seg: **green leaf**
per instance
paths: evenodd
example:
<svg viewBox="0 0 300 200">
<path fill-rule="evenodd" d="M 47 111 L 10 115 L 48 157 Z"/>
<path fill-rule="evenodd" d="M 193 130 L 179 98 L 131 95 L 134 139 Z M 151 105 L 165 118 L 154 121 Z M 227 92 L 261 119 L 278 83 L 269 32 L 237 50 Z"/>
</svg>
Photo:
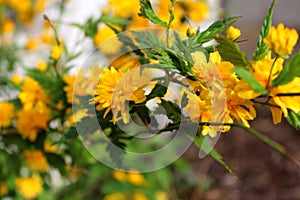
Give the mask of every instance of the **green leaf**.
<svg viewBox="0 0 300 200">
<path fill-rule="evenodd" d="M 66 172 L 66 168 L 65 167 L 66 165 L 64 159 L 59 155 L 52 153 L 45 153 L 46 158 L 50 165 L 56 168 L 63 174 L 67 173 Z"/>
<path fill-rule="evenodd" d="M 211 145 L 209 141 L 211 140 L 207 137 L 209 136 L 200 136 L 202 137 L 196 136 L 194 139 L 194 144 L 199 148 L 209 155 L 220 164 L 230 173 L 235 176 L 236 176 L 232 169 L 224 162 L 222 155 L 219 154 Z"/>
<path fill-rule="evenodd" d="M 289 83 L 291 81 L 296 77 L 300 76 L 300 51 L 288 60 L 283 69 L 275 80 L 273 80 L 272 85 L 273 86 L 277 86 Z"/>
<path fill-rule="evenodd" d="M 68 132 L 67 132 L 56 142 L 53 144 L 61 143 L 68 140 L 72 139 L 76 139 L 78 137 L 78 133 L 75 127 L 71 127 L 73 128 L 70 128 Z"/>
<path fill-rule="evenodd" d="M 239 67 L 235 67 L 234 70 L 239 77 L 246 80 L 246 81 L 253 90 L 258 93 L 263 94 L 267 94 L 268 91 L 262 86 L 260 82 L 258 82 L 252 74 L 245 68 Z"/>
<path fill-rule="evenodd" d="M 161 99 L 161 104 L 159 104 L 159 107 L 154 111 L 156 115 L 157 114 L 166 114 L 170 120 L 171 119 L 176 125 L 176 123 L 180 123 L 181 119 L 181 110 L 179 106 L 177 104 L 170 101 L 167 101 L 163 99 Z"/>
<path fill-rule="evenodd" d="M 162 26 L 166 28 L 169 28 L 169 25 L 165 22 L 160 19 L 155 13 L 152 7 L 150 0 L 140 0 L 140 4 L 141 8 L 140 9 L 140 13 L 137 14 L 141 17 L 143 17 L 148 19 L 155 24 L 161 25 Z"/>
<path fill-rule="evenodd" d="M 298 130 L 300 129 L 300 112 L 296 113 L 290 110 L 288 110 L 288 116 L 286 118 L 289 124 L 291 125 Z"/>
<path fill-rule="evenodd" d="M 250 64 L 245 53 L 241 51 L 239 47 L 230 39 L 220 36 L 219 36 L 215 38 L 219 44 L 217 47 L 218 50 L 221 56 L 224 61 L 228 61 L 235 65 L 236 66 L 245 67 L 250 65 Z"/>
<path fill-rule="evenodd" d="M 159 97 L 164 97 L 164 96 L 166 93 L 168 89 L 168 85 L 170 84 L 166 83 L 157 83 L 148 96 L 147 94 L 147 100 L 154 99 L 152 98 Z"/>
<path fill-rule="evenodd" d="M 199 31 L 194 38 L 194 41 L 198 41 L 196 42 L 201 43 L 207 42 L 213 39 L 218 34 L 219 34 L 225 30 L 235 22 L 239 17 L 240 16 L 236 16 L 232 17 L 229 17 L 215 22 L 211 25 L 204 31 L 199 33 Z"/>
<path fill-rule="evenodd" d="M 273 0 L 265 20 L 264 21 L 261 28 L 256 49 L 256 51 L 254 54 L 253 59 L 256 60 L 260 60 L 264 58 L 267 54 L 269 50 L 269 48 L 263 41 L 263 39 L 268 37 L 272 24 L 272 18 L 274 9 L 275 1 L 276 0 Z"/>
</svg>

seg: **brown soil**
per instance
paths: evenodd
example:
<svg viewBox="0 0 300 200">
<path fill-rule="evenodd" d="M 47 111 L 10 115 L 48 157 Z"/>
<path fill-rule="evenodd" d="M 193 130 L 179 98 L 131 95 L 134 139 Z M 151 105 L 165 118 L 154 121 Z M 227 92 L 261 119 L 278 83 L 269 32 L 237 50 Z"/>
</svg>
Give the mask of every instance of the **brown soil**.
<svg viewBox="0 0 300 200">
<path fill-rule="evenodd" d="M 216 148 L 220 154 L 222 154 L 225 160 L 239 177 L 237 178 L 227 172 L 220 164 L 208 157 L 200 160 L 197 156 L 198 151 L 195 147 L 191 147 L 185 155 L 188 159 L 193 161 L 193 165 L 200 178 L 207 175 L 211 182 L 209 189 L 203 192 L 193 191 L 191 195 L 188 199 L 201 200 L 199 199 L 210 200 L 242 200 L 295 200 L 300 199 L 300 169 L 295 164 L 273 149 L 249 133 L 237 128 L 233 128 L 231 132 L 222 135 L 217 143 Z M 277 141 L 284 146 L 291 152 L 300 158 L 300 131 L 296 131 L 285 121 L 278 125 L 274 125 L 268 110 L 258 109 L 258 118 L 252 122 L 252 127 Z"/>
</svg>

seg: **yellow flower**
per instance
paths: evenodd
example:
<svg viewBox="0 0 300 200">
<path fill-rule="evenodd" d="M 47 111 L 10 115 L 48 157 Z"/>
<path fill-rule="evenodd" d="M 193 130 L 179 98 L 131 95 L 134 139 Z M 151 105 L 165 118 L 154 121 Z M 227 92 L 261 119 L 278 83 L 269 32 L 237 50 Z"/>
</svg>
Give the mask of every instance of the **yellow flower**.
<svg viewBox="0 0 300 200">
<path fill-rule="evenodd" d="M 25 47 L 27 50 L 31 50 L 31 51 L 35 50 L 38 46 L 38 40 L 35 38 L 29 38 L 26 43 Z"/>
<path fill-rule="evenodd" d="M 116 36 L 114 31 L 106 25 L 99 28 L 95 36 L 94 37 L 94 45 L 97 46 L 102 53 L 109 54 L 109 55 L 118 52 L 118 51 L 122 44 L 121 43 Z"/>
<path fill-rule="evenodd" d="M 272 87 L 272 81 L 277 78 L 277 77 L 283 68 L 283 62 L 284 62 L 282 58 L 278 58 L 274 64 L 275 59 L 271 57 L 270 52 L 264 59 L 257 61 L 252 61 L 252 70 L 251 72 L 254 76 L 256 80 L 260 82 L 269 91 L 268 95 L 268 103 L 271 103 L 270 107 L 273 119 L 274 124 L 281 122 L 282 112 L 286 118 L 288 114 L 288 109 L 289 109 L 297 113 L 300 111 L 300 96 L 277 96 L 277 94 L 283 94 L 288 92 L 291 93 L 300 93 L 300 78 L 298 77 L 295 78 L 289 83 L 275 87 Z M 241 80 L 236 84 L 235 89 L 238 93 L 238 97 L 245 99 L 253 99 L 259 96 L 260 94 L 254 92 L 252 88 L 249 86 L 245 80 Z M 270 71 L 273 64 L 273 68 L 269 83 L 268 82 Z"/>
<path fill-rule="evenodd" d="M 62 55 L 63 50 L 62 45 L 54 45 L 53 47 L 52 45 L 51 54 L 51 58 L 55 60 L 61 59 L 60 58 Z"/>
<path fill-rule="evenodd" d="M 128 196 L 126 194 L 119 192 L 117 193 L 110 194 L 105 196 L 103 200 L 128 200 Z"/>
<path fill-rule="evenodd" d="M 119 181 L 126 181 L 127 179 L 127 173 L 123 171 L 118 170 L 114 170 L 112 175 L 113 175 L 114 178 Z"/>
<path fill-rule="evenodd" d="M 148 200 L 148 198 L 147 195 L 146 197 L 144 193 L 140 192 L 135 192 L 133 195 L 133 200 Z"/>
<path fill-rule="evenodd" d="M 100 79 L 97 87 L 95 92 L 96 96 L 92 101 L 97 104 L 96 109 L 101 110 L 106 109 L 104 116 L 104 118 L 111 109 L 113 113 L 113 121 L 116 122 L 120 113 L 124 123 L 128 123 L 130 118 L 128 111 L 126 107 L 125 102 L 129 100 L 133 101 L 136 103 L 141 103 L 146 100 L 146 98 L 142 89 L 144 86 L 150 82 L 150 78 L 143 71 L 142 75 L 139 68 L 134 68 L 129 71 L 125 73 L 121 72 L 113 67 L 109 69 L 105 69 Z"/>
<path fill-rule="evenodd" d="M 13 32 L 15 27 L 14 23 L 11 19 L 7 18 L 3 20 L 2 25 L 2 31 L 5 33 L 9 33 Z"/>
<path fill-rule="evenodd" d="M 128 172 L 128 180 L 131 184 L 136 185 L 143 185 L 145 182 L 145 180 L 144 176 L 140 173 L 134 170 L 130 170 L 132 171 Z"/>
<path fill-rule="evenodd" d="M 26 162 L 30 170 L 37 170 L 35 171 L 45 172 L 49 167 L 49 165 L 46 158 L 45 157 L 42 151 L 38 150 L 34 151 L 25 151 L 24 154 Z"/>
<path fill-rule="evenodd" d="M 169 199 L 166 193 L 162 191 L 159 191 L 155 193 L 156 200 L 169 200 Z"/>
<path fill-rule="evenodd" d="M 8 191 L 7 186 L 3 183 L 0 182 L 0 196 L 2 196 L 8 193 Z"/>
<path fill-rule="evenodd" d="M 56 146 L 54 145 L 52 145 L 54 144 L 48 141 L 45 141 L 44 144 L 44 148 L 45 152 L 54 153 L 58 153 L 58 150 Z"/>
<path fill-rule="evenodd" d="M 241 35 L 241 31 L 239 29 L 232 26 L 231 26 L 227 29 L 226 33 L 226 37 L 231 39 L 234 40 L 238 39 Z"/>
<path fill-rule="evenodd" d="M 21 84 L 22 80 L 21 76 L 17 74 L 13 74 L 11 78 L 11 80 L 14 84 L 18 85 Z"/>
<path fill-rule="evenodd" d="M 206 56 L 201 52 L 196 52 L 192 54 L 192 58 L 195 63 L 193 69 L 197 77 L 203 80 L 212 88 L 208 90 L 207 86 L 197 81 L 193 81 L 192 85 L 194 89 L 196 98 L 200 109 L 199 115 L 201 122 L 232 123 L 236 120 L 249 128 L 248 120 L 253 120 L 256 116 L 256 112 L 251 101 L 238 97 L 239 92 L 235 90 L 235 86 L 239 81 L 236 75 L 233 71 L 234 65 L 229 62 L 222 62 L 217 52 L 212 54 L 209 62 L 206 62 Z M 230 126 L 202 126 L 202 134 L 205 135 L 209 134 L 210 136 L 214 137 L 218 131 L 225 132 L 230 130 Z M 198 113 L 193 113 L 193 106 L 189 104 L 196 104 L 194 98 L 189 98 L 189 102 L 188 106 L 190 111 L 191 111 L 190 116 L 196 118 Z"/>
<path fill-rule="evenodd" d="M 284 58 L 288 57 L 289 54 L 291 54 L 297 42 L 298 38 L 298 34 L 296 30 L 294 29 L 285 28 L 283 24 L 281 23 L 280 22 L 276 29 L 274 26 L 272 26 L 268 38 L 264 39 L 265 44 L 269 46 L 270 48 L 275 54 L 280 56 Z"/>
<path fill-rule="evenodd" d="M 281 120 L 282 112 L 285 117 L 289 116 L 288 115 L 288 108 L 296 113 L 300 112 L 300 96 L 276 96 L 277 94 L 292 93 L 300 93 L 300 78 L 296 76 L 291 82 L 284 85 L 281 85 L 273 89 L 270 94 L 272 97 L 269 102 L 271 104 L 276 105 L 280 108 L 278 108 L 274 106 L 270 106 L 273 118 L 273 123 L 276 124 L 280 122 L 281 122 Z"/>
<path fill-rule="evenodd" d="M 42 182 L 41 178 L 37 175 L 33 175 L 32 177 L 22 178 L 18 178 L 16 179 L 16 183 L 17 191 L 26 199 L 33 199 L 37 197 L 43 190 L 42 186 Z"/>
<path fill-rule="evenodd" d="M 125 18 L 129 17 L 138 13 L 140 8 L 139 1 L 133 0 L 122 1 L 116 0 L 109 0 L 109 7 L 112 11 L 114 15 L 118 17 Z"/>
<path fill-rule="evenodd" d="M 199 1 L 193 1 L 189 0 L 191 1 L 184 1 L 178 2 L 182 4 L 182 6 L 186 13 L 188 17 L 189 18 L 193 21 L 197 23 L 201 22 L 203 20 L 207 17 L 209 13 L 209 9 L 206 3 L 207 2 Z"/>
<path fill-rule="evenodd" d="M 7 127 L 11 125 L 12 118 L 15 116 L 14 109 L 14 105 L 12 103 L 6 102 L 0 102 L 0 130 L 3 127 Z"/>
<path fill-rule="evenodd" d="M 44 61 L 38 61 L 36 65 L 38 70 L 42 72 L 46 70 L 47 68 L 47 63 Z"/>
<path fill-rule="evenodd" d="M 50 119 L 50 110 L 44 105 L 42 104 L 38 106 L 40 107 L 29 109 L 24 109 L 24 108 L 18 112 L 17 117 L 17 129 L 19 133 L 24 137 L 22 138 L 27 138 L 31 141 L 35 141 L 38 134 L 40 130 L 45 130 L 47 127 L 48 122 Z"/>
<path fill-rule="evenodd" d="M 45 104 L 49 102 L 49 97 L 43 89 L 39 84 L 39 83 L 30 77 L 28 77 L 24 80 L 23 84 L 21 88 L 21 92 L 18 96 L 22 103 L 24 107 L 24 109 L 30 109 L 35 106 L 38 105 Z M 41 106 L 41 108 L 44 108 L 46 106 Z"/>
</svg>

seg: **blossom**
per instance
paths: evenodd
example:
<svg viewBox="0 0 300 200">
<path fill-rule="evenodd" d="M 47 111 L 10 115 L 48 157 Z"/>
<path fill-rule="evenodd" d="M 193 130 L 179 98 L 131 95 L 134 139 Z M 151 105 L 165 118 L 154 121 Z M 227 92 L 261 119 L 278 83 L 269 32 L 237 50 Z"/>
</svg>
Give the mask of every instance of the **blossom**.
<svg viewBox="0 0 300 200">
<path fill-rule="evenodd" d="M 11 81 L 16 85 L 17 85 L 21 84 L 22 80 L 21 76 L 17 74 L 13 74 L 11 78 Z"/>
<path fill-rule="evenodd" d="M 182 7 L 185 11 L 188 17 L 189 18 L 193 21 L 197 23 L 201 22 L 203 20 L 208 16 L 209 10 L 209 9 L 206 3 L 202 1 L 194 1 L 188 0 L 190 1 L 182 1 L 178 3 L 184 4 L 182 6 Z"/>
<path fill-rule="evenodd" d="M 241 35 L 241 31 L 239 29 L 232 26 L 231 26 L 227 29 L 226 33 L 226 37 L 231 39 L 234 40 L 238 39 Z"/>
<path fill-rule="evenodd" d="M 62 45 L 56 45 L 52 46 L 51 52 L 51 56 L 50 57 L 55 60 L 58 60 L 62 55 L 63 50 Z"/>
<path fill-rule="evenodd" d="M 111 109 L 113 113 L 113 121 L 116 122 L 120 113 L 124 122 L 128 124 L 130 116 L 127 109 L 125 103 L 127 100 L 133 101 L 136 103 L 141 103 L 146 100 L 145 93 L 142 89 L 146 84 L 150 82 L 150 78 L 144 73 L 140 73 L 140 69 L 136 67 L 125 73 L 124 73 L 112 67 L 109 69 L 105 69 L 100 79 L 97 87 L 95 92 L 96 96 L 92 101 L 97 104 L 96 109 L 101 110 L 105 109 L 104 118 Z"/>
<path fill-rule="evenodd" d="M 17 178 L 15 182 L 16 182 L 17 191 L 26 199 L 33 199 L 35 198 L 43 191 L 42 186 L 42 182 L 41 178 L 37 175 L 33 175 L 32 177 L 21 178 Z"/>
<path fill-rule="evenodd" d="M 7 127 L 11 125 L 12 118 L 15 116 L 14 109 L 14 105 L 12 103 L 6 102 L 0 102 L 0 128 L 5 127 Z"/>
<path fill-rule="evenodd" d="M 139 2 L 140 1 L 132 0 L 123 1 L 115 0 L 109 0 L 109 7 L 111 11 L 112 9 L 113 14 L 118 17 L 124 18 L 132 16 L 139 12 L 140 7 Z"/>
<path fill-rule="evenodd" d="M 1 28 L 3 33 L 10 33 L 14 31 L 15 27 L 14 23 L 11 19 L 7 18 L 5 18 L 2 22 L 2 26 Z"/>
<path fill-rule="evenodd" d="M 24 109 L 30 109 L 35 106 L 37 105 L 41 105 L 38 107 L 42 108 L 46 107 L 41 104 L 47 104 L 45 103 L 49 102 L 49 97 L 44 90 L 39 84 L 39 83 L 30 77 L 27 77 L 24 81 L 22 86 L 21 89 L 21 93 L 18 95 L 21 101 L 24 106 Z"/>
<path fill-rule="evenodd" d="M 45 130 L 48 126 L 47 127 L 48 122 L 50 119 L 50 111 L 47 107 L 42 105 L 39 106 L 39 108 L 25 109 L 24 108 L 19 111 L 17 115 L 17 128 L 18 132 L 22 135 L 23 138 L 27 138 L 31 141 L 35 141 L 38 134 L 40 130 Z"/>
<path fill-rule="evenodd" d="M 49 167 L 49 165 L 46 158 L 45 157 L 42 151 L 38 150 L 34 151 L 25 151 L 24 154 L 26 162 L 30 170 L 34 170 L 42 172 L 45 172 Z"/>
<path fill-rule="evenodd" d="M 264 39 L 264 43 L 268 45 L 270 48 L 275 54 L 284 58 L 288 57 L 288 56 L 293 50 L 293 49 L 297 42 L 298 38 L 298 34 L 296 30 L 294 29 L 285 28 L 283 23 L 279 23 L 279 24 L 276 29 L 274 26 L 272 26 L 268 36 L 269 37 Z"/>
<path fill-rule="evenodd" d="M 139 192 L 134 192 L 132 199 L 135 200 L 148 200 L 148 199 L 147 195 L 146 197 L 144 193 L 137 191 Z"/>
<path fill-rule="evenodd" d="M 143 175 L 135 170 L 132 170 L 128 172 L 128 180 L 131 184 L 136 185 L 143 185 L 145 183 L 145 179 Z"/>
<path fill-rule="evenodd" d="M 122 45 L 115 34 L 115 32 L 109 27 L 105 25 L 105 26 L 100 27 L 97 31 L 96 35 L 94 37 L 94 45 L 98 47 L 101 52 L 107 54 L 113 54 L 117 52 L 121 46 Z"/>
<path fill-rule="evenodd" d="M 267 103 L 271 105 L 270 106 L 274 124 L 281 122 L 282 114 L 287 117 L 289 109 L 297 113 L 300 111 L 300 96 L 277 96 L 278 94 L 291 93 L 300 93 L 300 78 L 296 77 L 290 82 L 286 84 L 275 87 L 272 86 L 272 81 L 276 79 L 282 70 L 283 68 L 283 58 L 278 58 L 275 63 L 275 59 L 271 57 L 270 52 L 264 59 L 257 61 L 252 61 L 251 64 L 252 68 L 251 72 L 257 81 L 262 85 L 269 91 L 267 99 Z M 241 80 L 235 87 L 238 92 L 238 97 L 245 99 L 253 99 L 261 95 L 255 92 L 252 89 L 245 80 Z M 271 69 L 273 64 L 272 74 L 270 74 Z"/>
<path fill-rule="evenodd" d="M 46 62 L 41 60 L 42 61 L 38 61 L 36 65 L 38 70 L 42 72 L 46 70 L 47 68 L 47 63 Z"/>
<path fill-rule="evenodd" d="M 240 81 L 233 71 L 234 65 L 227 61 L 221 61 L 221 58 L 217 52 L 210 55 L 211 57 L 208 63 L 206 60 L 206 56 L 201 52 L 196 52 L 191 55 L 194 62 L 193 68 L 195 75 L 200 79 L 207 83 L 205 84 L 198 81 L 194 81 L 191 83 L 195 93 L 193 98 L 189 98 L 188 107 L 191 112 L 190 115 L 191 119 L 196 118 L 198 114 L 200 117 L 201 122 L 214 123 L 234 123 L 235 120 L 249 127 L 248 120 L 253 120 L 256 116 L 256 112 L 251 101 L 238 97 L 239 92 L 235 89 L 235 85 Z M 225 132 L 230 131 L 230 126 L 218 126 L 202 126 L 202 134 L 214 137 L 218 131 Z M 200 110 L 199 113 L 193 113 L 198 110 L 192 107 L 195 105 L 195 98 L 197 99 Z"/>
<path fill-rule="evenodd" d="M 126 181 L 127 179 L 127 173 L 123 171 L 118 170 L 114 170 L 112 175 L 113 175 L 114 178 L 119 181 Z"/>
</svg>

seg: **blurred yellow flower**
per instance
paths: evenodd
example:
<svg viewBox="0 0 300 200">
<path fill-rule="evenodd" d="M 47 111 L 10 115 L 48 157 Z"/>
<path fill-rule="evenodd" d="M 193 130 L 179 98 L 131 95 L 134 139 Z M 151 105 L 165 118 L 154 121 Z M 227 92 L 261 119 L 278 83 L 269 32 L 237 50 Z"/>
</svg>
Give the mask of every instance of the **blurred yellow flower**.
<svg viewBox="0 0 300 200">
<path fill-rule="evenodd" d="M 112 175 L 113 175 L 114 178 L 119 181 L 126 181 L 127 179 L 127 173 L 123 171 L 118 170 L 114 170 Z"/>
<path fill-rule="evenodd" d="M 51 55 L 50 57 L 55 60 L 61 59 L 60 58 L 62 55 L 63 49 L 62 45 L 55 45 L 53 46 L 52 47 L 51 51 Z"/>
<path fill-rule="evenodd" d="M 54 153 L 58 153 L 58 151 L 57 146 L 53 144 L 53 143 L 49 141 L 45 141 L 44 144 L 44 148 L 45 152 Z"/>
<path fill-rule="evenodd" d="M 5 127 L 7 127 L 11 125 L 12 119 L 15 115 L 14 110 L 14 105 L 12 103 L 6 102 L 0 102 L 0 128 Z"/>
<path fill-rule="evenodd" d="M 285 28 L 283 23 L 278 23 L 280 24 L 276 27 L 272 26 L 268 38 L 264 39 L 265 44 L 269 46 L 270 48 L 275 54 L 284 58 L 287 58 L 289 54 L 291 54 L 297 42 L 298 38 L 298 34 L 296 30 L 294 29 Z"/>
<path fill-rule="evenodd" d="M 226 31 L 226 37 L 231 39 L 234 40 L 238 39 L 241 35 L 241 31 L 239 29 L 232 26 L 230 26 Z"/>
<path fill-rule="evenodd" d="M 40 61 L 38 61 L 36 65 L 38 70 L 42 72 L 46 70 L 47 68 L 47 64 L 48 66 L 47 62 L 46 62 L 42 60 Z"/>
<path fill-rule="evenodd" d="M 0 182 L 0 196 L 2 196 L 8 193 L 8 191 L 7 186 L 3 183 Z"/>
<path fill-rule="evenodd" d="M 197 23 L 201 22 L 203 20 L 207 17 L 209 13 L 209 9 L 206 3 L 207 2 L 199 1 L 195 1 L 189 0 L 187 1 L 180 1 L 178 2 L 182 4 L 182 7 L 185 11 L 188 17 L 189 18 L 193 21 Z"/>
<path fill-rule="evenodd" d="M 18 178 L 16 179 L 16 183 L 17 191 L 26 199 L 33 199 L 37 197 L 43 190 L 42 186 L 42 182 L 41 178 L 37 175 L 33 175 L 32 177 L 22 178 Z"/>
<path fill-rule="evenodd" d="M 162 191 L 159 191 L 155 193 L 156 200 L 169 200 L 169 199 L 166 193 Z"/>
<path fill-rule="evenodd" d="M 122 44 L 121 43 L 118 39 L 114 31 L 109 27 L 105 25 L 99 28 L 95 36 L 94 37 L 94 45 L 99 48 L 99 49 L 102 53 L 107 54 L 109 55 L 114 54 L 118 51 Z"/>
<path fill-rule="evenodd" d="M 128 172 L 128 180 L 131 184 L 136 185 L 143 185 L 145 183 L 145 179 L 143 175 L 142 174 L 135 170 L 132 170 Z"/>
<path fill-rule="evenodd" d="M 148 200 L 148 198 L 147 195 L 146 197 L 144 193 L 140 192 L 134 192 L 133 197 L 132 199 L 135 200 Z"/>
<path fill-rule="evenodd" d="M 38 40 L 35 38 L 29 38 L 26 43 L 25 47 L 27 50 L 31 50 L 31 51 L 35 50 L 38 46 Z"/>
<path fill-rule="evenodd" d="M 23 138 L 27 138 L 31 141 L 35 141 L 38 134 L 40 130 L 45 130 L 48 126 L 48 122 L 50 119 L 50 111 L 47 107 L 42 104 L 38 106 L 40 107 L 29 109 L 22 109 L 18 112 L 17 117 L 17 128 L 18 132 L 22 135 Z"/>
<path fill-rule="evenodd" d="M 48 103 L 50 99 L 49 98 L 49 97 L 44 90 L 39 84 L 39 83 L 30 77 L 26 77 L 21 88 L 21 91 L 18 97 L 19 97 L 24 107 L 24 109 L 30 109 L 36 105 L 39 105 Z M 44 108 L 46 106 L 40 106 L 40 108 Z"/>
<path fill-rule="evenodd" d="M 16 74 L 13 74 L 11 78 L 11 80 L 14 84 L 18 85 L 22 83 L 22 79 L 20 75 Z"/>
<path fill-rule="evenodd" d="M 42 172 L 45 172 L 49 167 L 49 165 L 46 158 L 45 157 L 42 151 L 38 150 L 34 151 L 25 151 L 24 154 L 25 160 L 30 170 L 34 170 Z"/>
<path fill-rule="evenodd" d="M 7 18 L 3 20 L 2 23 L 2 32 L 5 33 L 10 33 L 14 31 L 15 27 L 14 23 L 11 19 Z"/>
<path fill-rule="evenodd" d="M 112 10 L 113 14 L 114 15 L 118 17 L 125 18 L 129 17 L 133 15 L 135 15 L 139 12 L 140 6 L 139 1 L 135 0 L 120 1 L 118 0 L 109 0 L 109 9 Z"/>
</svg>

